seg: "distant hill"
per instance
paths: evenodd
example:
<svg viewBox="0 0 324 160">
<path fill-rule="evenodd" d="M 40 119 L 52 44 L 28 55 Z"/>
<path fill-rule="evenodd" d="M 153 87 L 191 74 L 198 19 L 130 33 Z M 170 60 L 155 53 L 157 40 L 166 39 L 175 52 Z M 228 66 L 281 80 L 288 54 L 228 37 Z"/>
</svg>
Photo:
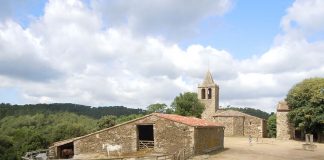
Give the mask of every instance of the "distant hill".
<svg viewBox="0 0 324 160">
<path fill-rule="evenodd" d="M 99 107 L 94 107 L 88 106 L 69 103 L 64 103 L 42 104 L 33 104 L 17 105 L 13 105 L 6 103 L 1 103 L 0 106 L 0 119 L 1 119 L 7 116 L 33 115 L 38 114 L 36 113 L 47 114 L 51 114 L 61 112 L 69 112 L 74 113 L 79 115 L 83 115 L 91 117 L 97 119 L 101 118 L 102 116 L 109 115 L 121 116 L 122 115 L 141 114 L 145 113 L 145 110 L 139 109 L 127 108 L 123 106 L 119 106 Z"/>
<path fill-rule="evenodd" d="M 258 109 L 250 108 L 246 107 L 244 108 L 234 107 L 228 106 L 224 108 L 220 108 L 226 110 L 230 110 L 229 109 L 238 111 L 254 116 L 265 119 L 266 121 L 269 118 L 271 114 L 268 113 Z"/>
</svg>

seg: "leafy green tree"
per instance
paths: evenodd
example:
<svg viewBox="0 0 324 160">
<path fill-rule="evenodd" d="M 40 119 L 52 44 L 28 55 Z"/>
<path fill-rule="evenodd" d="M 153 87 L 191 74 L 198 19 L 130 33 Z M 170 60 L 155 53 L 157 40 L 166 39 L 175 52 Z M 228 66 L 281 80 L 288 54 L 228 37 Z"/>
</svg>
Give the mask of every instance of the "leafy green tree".
<svg viewBox="0 0 324 160">
<path fill-rule="evenodd" d="M 198 99 L 197 93 L 189 92 L 183 93 L 185 94 L 180 93 L 180 95 L 176 97 L 175 98 L 171 105 L 171 106 L 174 110 L 175 114 L 177 114 L 185 116 L 194 116 L 200 118 L 202 113 L 204 110 L 204 106 Z"/>
<path fill-rule="evenodd" d="M 267 127 L 268 137 L 272 138 L 276 137 L 276 114 L 270 114 L 272 115 L 268 118 L 267 123 Z"/>
<path fill-rule="evenodd" d="M 49 145 L 49 140 L 43 135 L 38 134 L 40 133 L 35 133 L 29 137 L 26 142 L 27 146 L 28 144 L 27 150 L 29 151 L 34 150 L 47 148 Z"/>
<path fill-rule="evenodd" d="M 116 123 L 117 118 L 116 116 L 108 115 L 107 116 L 103 116 L 103 117 L 99 119 L 97 123 L 98 129 L 102 129 L 111 127 L 117 124 Z"/>
<path fill-rule="evenodd" d="M 14 143 L 11 139 L 10 137 L 6 136 L 0 135 L 0 159 L 3 160 L 14 160 L 18 159 L 16 155 L 15 154 L 13 147 L 13 143 Z"/>
<path fill-rule="evenodd" d="M 134 119 L 139 118 L 143 116 L 142 114 L 130 114 L 132 115 L 127 115 L 119 116 L 116 121 L 117 125 L 118 124 L 129 121 Z"/>
<path fill-rule="evenodd" d="M 320 135 L 324 130 L 324 78 L 309 78 L 311 79 L 306 79 L 292 87 L 287 95 L 286 100 L 291 110 L 289 114 L 288 113 L 289 120 L 293 123 L 296 128 L 306 132 L 306 133 L 310 133 Z"/>
<path fill-rule="evenodd" d="M 16 116 L 7 116 L 1 119 L 0 120 L 0 159 L 8 160 L 15 159 L 20 159 L 19 157 L 23 156 L 26 152 L 35 150 L 40 149 L 45 149 L 53 142 L 84 135 L 88 133 L 92 132 L 96 129 L 95 125 L 97 121 L 91 118 L 84 116 L 77 115 L 73 113 L 66 113 L 44 114 L 26 115 Z"/>
<path fill-rule="evenodd" d="M 154 103 L 156 104 L 152 104 L 147 107 L 147 112 L 150 113 L 155 113 L 153 112 L 161 113 L 165 113 L 167 108 L 167 105 L 163 103 Z"/>
</svg>

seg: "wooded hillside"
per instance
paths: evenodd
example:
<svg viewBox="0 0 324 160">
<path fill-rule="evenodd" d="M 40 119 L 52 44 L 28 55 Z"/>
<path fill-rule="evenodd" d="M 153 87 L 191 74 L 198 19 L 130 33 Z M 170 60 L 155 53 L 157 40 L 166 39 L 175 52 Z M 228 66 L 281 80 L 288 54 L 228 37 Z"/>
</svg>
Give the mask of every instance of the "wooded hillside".
<svg viewBox="0 0 324 160">
<path fill-rule="evenodd" d="M 13 105 L 6 103 L 1 103 L 0 106 L 0 119 L 4 118 L 6 116 L 32 115 L 34 115 L 38 113 L 45 114 L 50 114 L 62 112 L 69 112 L 74 113 L 78 115 L 83 115 L 97 119 L 101 118 L 102 116 L 109 115 L 121 116 L 122 115 L 141 114 L 145 113 L 145 110 L 139 109 L 127 108 L 123 106 L 119 106 L 99 107 L 94 107 L 88 106 L 69 103 L 64 103 L 42 104 L 33 104 L 17 105 Z"/>
</svg>

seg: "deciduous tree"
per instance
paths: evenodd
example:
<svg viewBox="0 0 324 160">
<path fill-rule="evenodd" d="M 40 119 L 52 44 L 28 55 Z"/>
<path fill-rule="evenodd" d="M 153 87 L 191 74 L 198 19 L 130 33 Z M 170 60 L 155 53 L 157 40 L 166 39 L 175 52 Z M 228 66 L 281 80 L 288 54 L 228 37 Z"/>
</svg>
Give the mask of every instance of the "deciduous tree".
<svg viewBox="0 0 324 160">
<path fill-rule="evenodd" d="M 180 93 L 180 95 L 176 97 L 175 98 L 171 105 L 171 106 L 174 110 L 175 113 L 180 115 L 187 116 L 194 116 L 200 118 L 202 113 L 204 110 L 204 106 L 198 99 L 197 93 L 189 92 L 183 93 L 185 94 Z"/>
<path fill-rule="evenodd" d="M 286 100 L 291 110 L 288 115 L 290 120 L 296 128 L 306 132 L 307 133 L 311 133 L 319 135 L 324 131 L 324 78 L 309 78 L 311 79 L 306 79 L 292 87 L 287 96 Z"/>
<path fill-rule="evenodd" d="M 267 127 L 268 137 L 272 138 L 276 137 L 276 114 L 272 114 L 268 119 L 267 122 Z"/>
</svg>

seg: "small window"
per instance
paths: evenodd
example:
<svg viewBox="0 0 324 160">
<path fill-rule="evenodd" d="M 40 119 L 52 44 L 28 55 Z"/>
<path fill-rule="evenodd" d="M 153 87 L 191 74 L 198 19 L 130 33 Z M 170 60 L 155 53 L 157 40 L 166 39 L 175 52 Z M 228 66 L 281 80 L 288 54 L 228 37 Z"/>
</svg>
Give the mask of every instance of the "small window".
<svg viewBox="0 0 324 160">
<path fill-rule="evenodd" d="M 205 99 L 205 95 L 206 93 L 205 89 L 202 89 L 201 92 L 201 99 Z"/>
<path fill-rule="evenodd" d="M 252 125 L 252 122 L 250 120 L 249 124 Z"/>
<path fill-rule="evenodd" d="M 208 88 L 208 99 L 211 99 L 212 95 L 212 89 L 210 88 Z"/>
</svg>

